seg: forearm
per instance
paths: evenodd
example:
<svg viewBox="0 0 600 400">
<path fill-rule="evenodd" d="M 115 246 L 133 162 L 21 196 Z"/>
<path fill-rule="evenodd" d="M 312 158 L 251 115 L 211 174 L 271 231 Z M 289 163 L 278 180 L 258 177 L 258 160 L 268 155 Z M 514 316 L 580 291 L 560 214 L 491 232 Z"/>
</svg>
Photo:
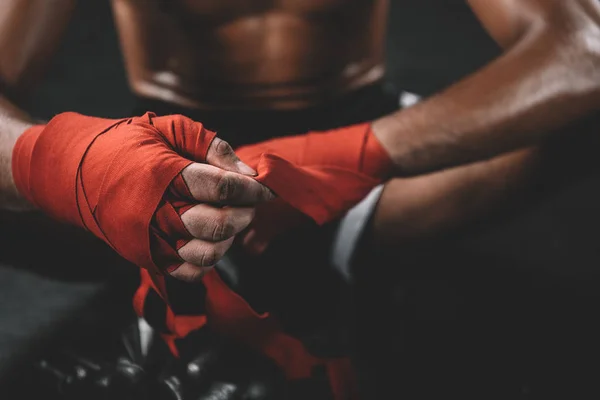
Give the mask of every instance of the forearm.
<svg viewBox="0 0 600 400">
<path fill-rule="evenodd" d="M 600 104 L 600 41 L 597 27 L 590 22 L 569 25 L 567 20 L 563 26 L 542 22 L 532 25 L 517 43 L 502 56 L 481 70 L 454 85 L 445 91 L 415 106 L 375 121 L 372 128 L 397 165 L 399 175 L 414 175 L 490 158 L 498 154 L 538 143 L 559 127 L 597 109 Z"/>
<path fill-rule="evenodd" d="M 538 174 L 542 157 L 540 148 L 529 148 L 496 157 L 490 160 L 453 168 L 439 172 L 415 177 L 394 179 L 388 182 L 385 187 L 372 220 L 371 232 L 373 244 L 391 248 L 399 244 L 414 240 L 429 239 L 465 227 L 483 217 L 510 205 L 527 195 L 527 188 Z"/>
<path fill-rule="evenodd" d="M 4 98 L 0 96 L 0 209 L 17 210 L 28 210 L 33 206 L 20 196 L 16 188 L 13 180 L 11 162 L 12 164 L 12 151 L 19 136 L 28 128 L 33 125 L 30 119 L 24 112 L 18 109 Z"/>
</svg>

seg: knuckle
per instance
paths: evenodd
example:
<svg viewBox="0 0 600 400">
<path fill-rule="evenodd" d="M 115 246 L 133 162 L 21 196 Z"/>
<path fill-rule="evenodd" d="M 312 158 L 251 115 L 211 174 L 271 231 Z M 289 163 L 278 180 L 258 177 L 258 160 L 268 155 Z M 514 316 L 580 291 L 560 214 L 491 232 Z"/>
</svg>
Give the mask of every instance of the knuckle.
<svg viewBox="0 0 600 400">
<path fill-rule="evenodd" d="M 201 183 L 205 178 L 205 173 L 200 170 L 197 165 L 192 164 L 182 171 L 181 175 L 183 179 L 189 190 L 193 190 L 198 188 Z"/>
<path fill-rule="evenodd" d="M 218 179 L 217 184 L 217 201 L 225 201 L 233 198 L 237 193 L 236 183 L 233 174 L 229 173 L 222 173 Z"/>
<path fill-rule="evenodd" d="M 195 281 L 194 280 L 193 273 L 185 274 L 182 273 L 178 274 L 170 274 L 177 279 L 182 281 L 191 283 Z"/>
<path fill-rule="evenodd" d="M 180 218 L 185 228 L 192 234 L 197 231 L 198 221 L 197 223 L 196 218 L 192 211 L 188 210 L 188 211 L 182 214 Z"/>
<path fill-rule="evenodd" d="M 204 270 L 199 268 L 195 269 L 193 269 L 189 275 L 187 280 L 192 283 L 196 283 L 201 281 L 204 275 Z"/>
<path fill-rule="evenodd" d="M 215 154 L 219 156 L 228 156 L 232 154 L 233 154 L 233 150 L 229 143 L 221 139 L 216 138 L 218 139 L 215 139 Z"/>
<path fill-rule="evenodd" d="M 193 271 L 189 271 L 189 270 L 184 263 L 176 269 L 170 272 L 169 271 L 169 275 L 176 279 L 187 282 L 192 282 L 193 277 L 192 274 Z"/>
<path fill-rule="evenodd" d="M 238 232 L 246 228 L 251 224 L 255 217 L 255 213 L 256 213 L 254 208 L 251 208 L 244 210 L 244 212 L 238 216 L 237 217 L 236 223 L 238 231 Z"/>
<path fill-rule="evenodd" d="M 192 283 L 197 283 L 201 281 L 204 274 L 203 270 L 199 268 L 190 268 L 183 271 L 177 270 L 170 273 L 171 276 L 181 281 Z"/>
<path fill-rule="evenodd" d="M 213 246 L 211 246 L 205 250 L 201 256 L 201 266 L 211 266 L 215 264 L 219 260 L 220 256 L 218 250 Z"/>
<path fill-rule="evenodd" d="M 234 226 L 232 222 L 231 218 L 226 212 L 224 214 L 218 217 L 212 237 L 212 241 L 221 241 L 233 236 L 234 232 Z"/>
<path fill-rule="evenodd" d="M 261 185 L 262 192 L 263 198 L 265 201 L 269 201 L 274 199 L 276 197 L 275 195 L 267 186 Z"/>
</svg>

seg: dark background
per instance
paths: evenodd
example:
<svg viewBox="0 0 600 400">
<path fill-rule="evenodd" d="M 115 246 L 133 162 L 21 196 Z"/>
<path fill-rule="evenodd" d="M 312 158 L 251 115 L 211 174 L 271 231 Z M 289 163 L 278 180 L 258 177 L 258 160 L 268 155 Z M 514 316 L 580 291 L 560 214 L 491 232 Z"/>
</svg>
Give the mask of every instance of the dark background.
<svg viewBox="0 0 600 400">
<path fill-rule="evenodd" d="M 501 393 L 500 387 L 509 387 L 523 397 L 533 386 L 554 396 L 558 389 L 590 394 L 588 376 L 597 371 L 597 314 L 600 253 L 597 246 L 600 195 L 598 173 L 570 176 L 559 190 L 553 190 L 551 181 L 541 183 L 535 189 L 548 194 L 534 205 L 436 248 L 435 254 L 422 248 L 408 248 L 406 259 L 378 263 L 386 268 L 403 269 L 405 284 L 364 306 L 372 342 L 366 362 L 381 363 L 381 354 L 393 354 L 375 343 L 378 333 L 402 336 L 406 360 L 400 370 L 424 388 L 441 384 L 440 376 L 456 379 L 456 370 L 469 365 L 459 380 L 490 384 L 489 392 Z M 46 225 L 31 231 L 29 225 L 4 215 L 0 234 L 0 370 L 4 375 L 47 346 L 49 338 L 58 336 L 94 302 L 116 302 L 102 297 L 106 279 L 118 278 L 119 261 L 99 244 L 68 229 Z M 388 80 L 397 88 L 426 95 L 436 92 L 485 63 L 500 53 L 462 1 L 392 1 L 388 47 Z M 134 101 L 128 89 L 108 1 L 89 0 L 80 2 L 65 39 L 44 81 L 26 106 L 36 117 L 47 118 L 66 110 L 107 117 L 128 116 Z M 400 333 L 394 309 L 376 304 L 401 303 L 404 311 Z M 437 378 L 419 373 L 436 364 Z M 397 363 L 398 359 L 384 357 L 387 362 Z M 398 379 L 398 369 L 389 378 Z"/>
</svg>

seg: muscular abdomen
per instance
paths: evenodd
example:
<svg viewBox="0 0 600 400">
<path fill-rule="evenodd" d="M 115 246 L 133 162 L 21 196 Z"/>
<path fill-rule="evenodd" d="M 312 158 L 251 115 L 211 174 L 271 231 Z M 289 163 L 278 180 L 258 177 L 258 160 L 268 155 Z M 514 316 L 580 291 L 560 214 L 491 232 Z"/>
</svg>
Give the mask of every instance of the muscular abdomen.
<svg viewBox="0 0 600 400">
<path fill-rule="evenodd" d="M 383 56 L 387 0 L 259 0 L 251 1 L 229 0 L 112 0 L 131 85 L 137 94 L 194 107 L 209 108 L 295 108 L 313 105 L 375 81 L 383 76 Z"/>
</svg>

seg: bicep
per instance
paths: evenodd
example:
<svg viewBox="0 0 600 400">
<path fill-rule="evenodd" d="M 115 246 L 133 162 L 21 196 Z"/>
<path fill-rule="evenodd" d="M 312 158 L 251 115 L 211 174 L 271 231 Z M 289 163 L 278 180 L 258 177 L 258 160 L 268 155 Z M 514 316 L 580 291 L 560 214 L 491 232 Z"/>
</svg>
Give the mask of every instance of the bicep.
<svg viewBox="0 0 600 400">
<path fill-rule="evenodd" d="M 13 91 L 21 91 L 32 85 L 39 78 L 58 45 L 68 23 L 77 0 L 3 0 L 0 9 L 0 83 Z"/>
</svg>

